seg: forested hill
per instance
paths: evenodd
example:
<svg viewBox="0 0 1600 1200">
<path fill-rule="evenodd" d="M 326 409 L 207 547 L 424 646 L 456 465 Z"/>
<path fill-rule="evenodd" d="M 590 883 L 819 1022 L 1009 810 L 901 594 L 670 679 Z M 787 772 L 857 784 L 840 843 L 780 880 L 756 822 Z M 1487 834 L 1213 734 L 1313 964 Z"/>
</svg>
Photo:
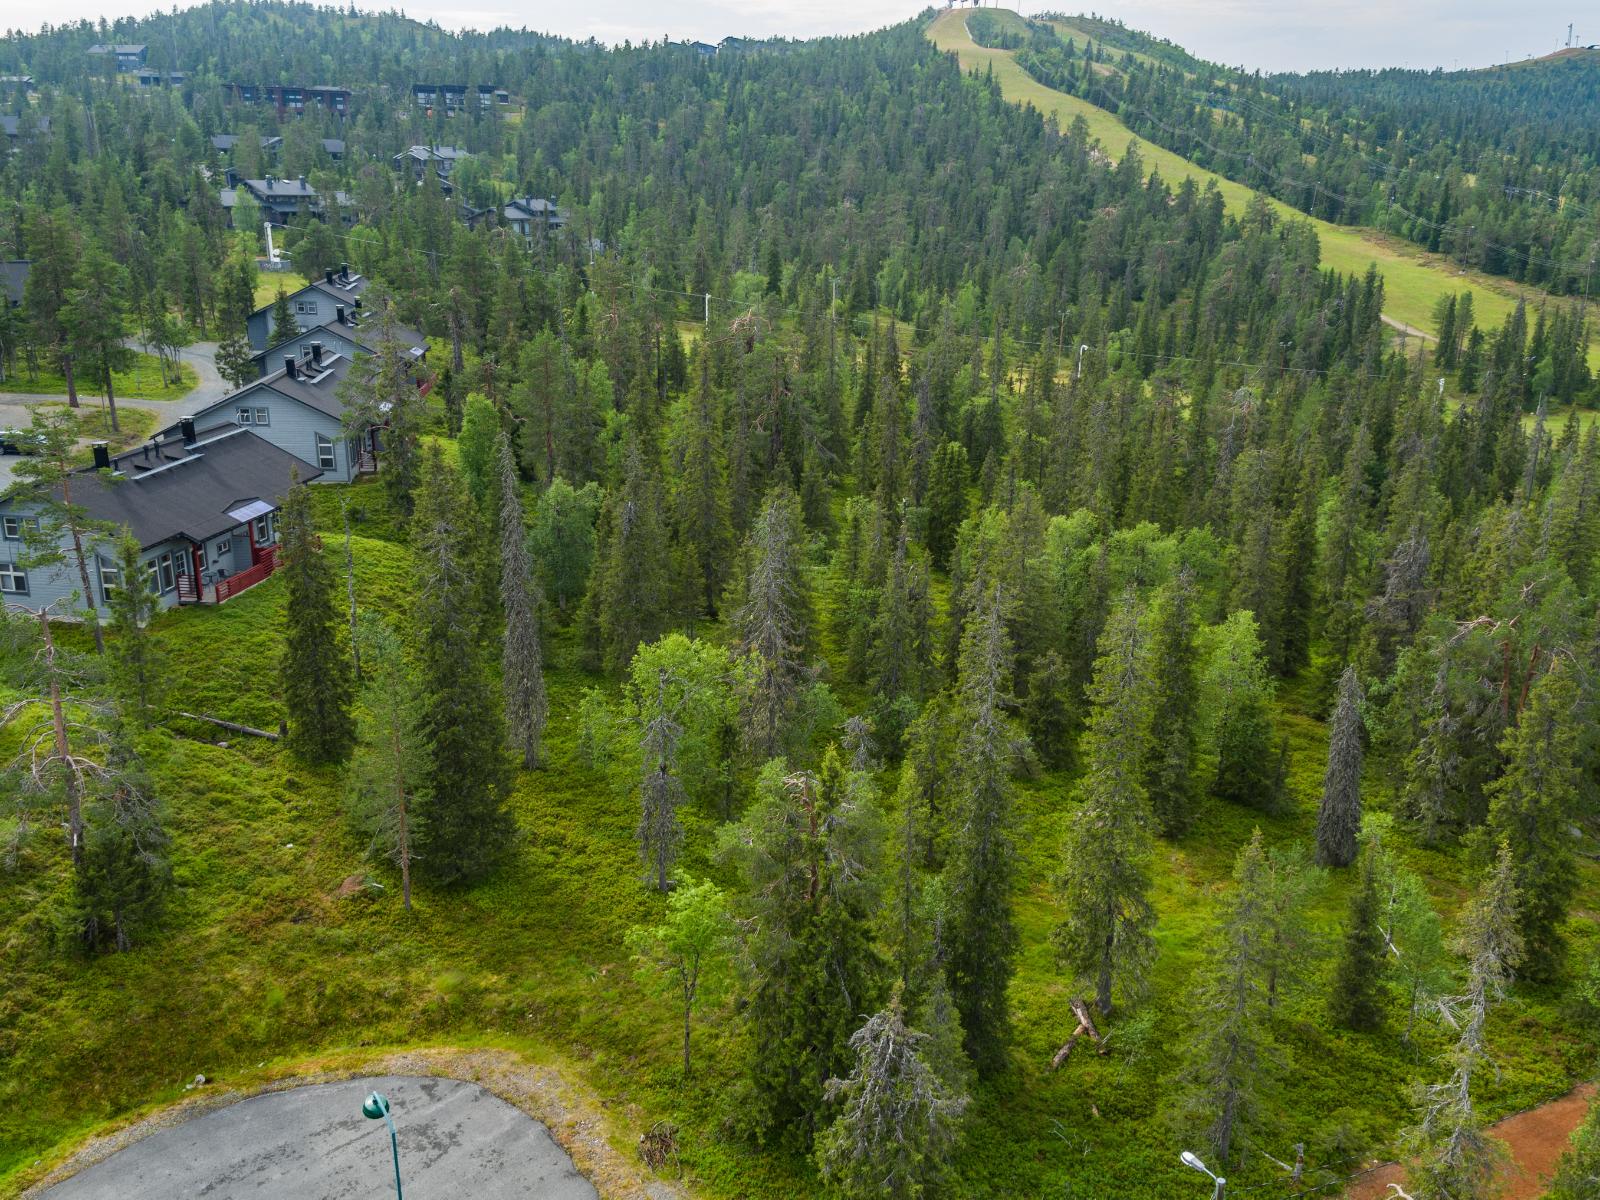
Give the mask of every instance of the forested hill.
<svg viewBox="0 0 1600 1200">
<path fill-rule="evenodd" d="M 16 138 L 0 164 L 0 258 L 29 264 L 16 306 L 0 305 L 0 377 L 31 421 L 0 541 L 0 1193 L 35 1182 L 91 1132 L 182 1096 L 196 1072 L 241 1089 L 331 1067 L 368 1068 L 374 1047 L 492 1047 L 595 1098 L 592 1132 L 709 1199 L 1080 1196 L 1184 1200 L 1201 1181 L 1176 1155 L 1192 1147 L 1246 1196 L 1285 1191 L 1286 1172 L 1330 1195 L 1369 1158 L 1406 1155 L 1418 1200 L 1487 1200 L 1484 1120 L 1566 1093 L 1599 1053 L 1600 453 L 1586 311 L 1574 303 L 1488 305 L 1448 289 L 1433 341 L 1395 337 L 1378 269 L 1330 270 L 1315 226 L 1261 196 L 1174 176 L 1025 106 L 929 43 L 925 19 L 859 37 L 764 45 L 602 47 L 517 34 L 454 37 L 407 21 L 270 2 L 6 40 Z M 305 383 L 294 362 L 211 413 L 233 445 L 311 456 L 277 511 L 250 525 L 251 584 L 212 604 L 72 496 L 131 343 L 214 361 L 227 379 L 255 382 L 247 335 L 333 290 L 352 357 Z M 167 48 L 176 83 L 73 57 L 110 37 Z M 254 101 L 229 83 L 348 87 L 349 112 Z M 242 195 L 263 174 L 294 182 L 292 213 Z M 501 87 L 457 111 L 415 83 Z M 211 439 L 151 474 L 179 490 Z M 46 608 L 34 583 L 51 573 L 84 592 Z M 1559 1200 L 1586 1200 L 1589 1137 Z M 283 418 L 309 394 L 332 437 Z M 339 452 L 374 473 L 333 483 Z M 291 266 L 264 261 L 262 225 Z"/>
<path fill-rule="evenodd" d="M 1013 49 L 1024 68 L 1042 83 L 1105 107 L 1143 137 L 1323 220 L 1385 230 L 1468 266 L 1561 293 L 1580 294 L 1592 286 L 1600 220 L 1600 54 L 1580 53 L 1529 63 L 1460 71 L 1382 70 L 1263 75 L 1201 61 L 1178 48 L 1105 19 L 1045 16 L 1025 24 L 1012 15 L 978 12 L 967 23 L 980 43 Z"/>
</svg>

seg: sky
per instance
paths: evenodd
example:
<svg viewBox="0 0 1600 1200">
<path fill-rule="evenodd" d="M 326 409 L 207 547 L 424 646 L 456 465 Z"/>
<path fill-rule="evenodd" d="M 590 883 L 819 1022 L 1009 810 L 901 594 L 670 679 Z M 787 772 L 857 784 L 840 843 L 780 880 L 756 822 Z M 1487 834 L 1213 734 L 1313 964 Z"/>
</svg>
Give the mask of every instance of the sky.
<svg viewBox="0 0 1600 1200">
<path fill-rule="evenodd" d="M 1367 66 L 1457 67 L 1478 66 L 1547 53 L 1565 43 L 1568 21 L 1575 22 L 1577 44 L 1600 43 L 1600 10 L 1589 0 L 1379 0 L 1084 0 L 1038 0 L 1053 10 L 1076 12 L 1087 8 L 1173 41 L 1209 60 L 1268 71 Z M 356 0 L 359 8 L 401 7 L 408 15 L 453 28 L 524 27 L 610 43 L 665 38 L 715 41 L 727 35 L 804 37 L 862 32 L 907 19 L 925 7 L 925 0 L 680 0 L 666 5 L 659 0 L 534 0 L 517 4 L 514 0 Z M 148 0 L 6 0 L 0 20 L 5 26 L 26 28 L 85 17 L 142 15 L 165 6 Z"/>
</svg>

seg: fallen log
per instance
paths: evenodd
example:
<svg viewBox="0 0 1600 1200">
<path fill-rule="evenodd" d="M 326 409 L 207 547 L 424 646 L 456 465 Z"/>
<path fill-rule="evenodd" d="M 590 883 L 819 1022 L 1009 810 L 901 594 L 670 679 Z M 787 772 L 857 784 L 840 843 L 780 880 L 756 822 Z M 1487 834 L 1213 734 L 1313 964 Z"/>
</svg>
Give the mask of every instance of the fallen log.
<svg viewBox="0 0 1600 1200">
<path fill-rule="evenodd" d="M 1056 1071 L 1066 1061 L 1079 1038 L 1086 1036 L 1097 1045 L 1097 1054 L 1104 1056 L 1110 1052 L 1105 1040 L 1099 1032 L 1085 1001 L 1080 998 L 1074 998 L 1069 1001 L 1069 1006 L 1078 1021 L 1077 1027 L 1052 1058 L 1051 1069 Z"/>
<path fill-rule="evenodd" d="M 233 732 L 266 739 L 273 741 L 279 741 L 280 733 L 263 730 L 248 726 L 205 715 L 179 711 L 177 715 L 183 717 L 215 725 Z"/>
</svg>

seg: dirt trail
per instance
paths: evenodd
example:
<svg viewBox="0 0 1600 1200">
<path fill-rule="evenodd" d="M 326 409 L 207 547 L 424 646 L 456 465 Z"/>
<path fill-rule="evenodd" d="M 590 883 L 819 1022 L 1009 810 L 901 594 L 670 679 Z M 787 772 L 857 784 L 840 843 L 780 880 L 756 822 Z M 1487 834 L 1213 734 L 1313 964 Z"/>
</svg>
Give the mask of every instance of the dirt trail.
<svg viewBox="0 0 1600 1200">
<path fill-rule="evenodd" d="M 1590 1098 L 1597 1092 L 1595 1084 L 1587 1084 L 1558 1099 L 1503 1120 L 1491 1127 L 1491 1132 L 1509 1146 L 1514 1161 L 1504 1177 L 1500 1200 L 1535 1200 L 1541 1196 L 1558 1160 L 1568 1147 L 1570 1135 L 1584 1119 Z M 1345 1193 L 1346 1200 L 1389 1200 L 1394 1194 L 1389 1187 L 1391 1183 L 1404 1186 L 1404 1168 L 1398 1164 L 1389 1164 L 1361 1174 Z"/>
</svg>

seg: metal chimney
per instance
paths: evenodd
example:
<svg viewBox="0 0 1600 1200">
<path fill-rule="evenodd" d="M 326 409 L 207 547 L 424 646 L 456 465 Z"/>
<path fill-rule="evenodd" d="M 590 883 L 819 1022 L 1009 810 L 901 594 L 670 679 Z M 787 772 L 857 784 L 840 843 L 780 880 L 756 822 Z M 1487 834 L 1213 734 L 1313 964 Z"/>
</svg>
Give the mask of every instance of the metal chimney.
<svg viewBox="0 0 1600 1200">
<path fill-rule="evenodd" d="M 111 465 L 108 444 L 104 441 L 97 441 L 92 444 L 94 467 L 98 469 L 109 469 Z"/>
<path fill-rule="evenodd" d="M 313 341 L 310 345 L 311 362 L 318 367 L 322 366 L 323 356 L 323 344 L 319 341 Z"/>
<path fill-rule="evenodd" d="M 298 374 L 295 357 L 287 354 L 284 358 L 286 376 L 291 379 L 297 378 Z"/>
</svg>

